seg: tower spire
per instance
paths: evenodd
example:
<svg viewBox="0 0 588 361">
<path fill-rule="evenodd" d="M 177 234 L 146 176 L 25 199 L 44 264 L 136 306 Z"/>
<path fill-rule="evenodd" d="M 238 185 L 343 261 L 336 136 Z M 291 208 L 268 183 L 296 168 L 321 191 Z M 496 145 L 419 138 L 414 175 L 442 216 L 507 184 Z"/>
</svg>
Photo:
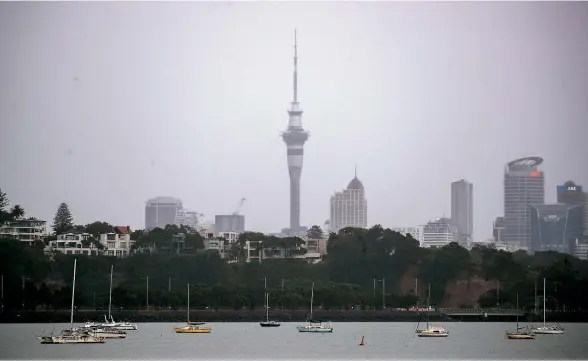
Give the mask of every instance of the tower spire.
<svg viewBox="0 0 588 361">
<path fill-rule="evenodd" d="M 357 166 L 355 163 L 354 172 L 354 177 L 357 178 Z"/>
<path fill-rule="evenodd" d="M 294 45 L 294 62 L 293 83 L 293 102 L 297 102 L 297 62 L 298 58 L 297 53 L 297 32 L 295 28 Z"/>
</svg>

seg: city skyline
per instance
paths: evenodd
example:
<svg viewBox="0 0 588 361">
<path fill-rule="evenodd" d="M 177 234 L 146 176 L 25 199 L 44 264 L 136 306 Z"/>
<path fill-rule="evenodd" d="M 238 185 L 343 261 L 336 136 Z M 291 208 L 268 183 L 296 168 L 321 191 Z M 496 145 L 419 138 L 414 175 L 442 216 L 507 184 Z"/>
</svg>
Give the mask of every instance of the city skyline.
<svg viewBox="0 0 588 361">
<path fill-rule="evenodd" d="M 277 135 L 284 130 L 284 102 L 292 96 L 291 38 L 294 27 L 303 41 L 303 70 L 297 77 L 304 94 L 305 124 L 313 132 L 313 141 L 308 143 L 301 189 L 301 225 L 323 224 L 329 212 L 326 200 L 348 177 L 349 166 L 358 162 L 370 204 L 368 225 L 413 226 L 450 213 L 450 197 L 446 189 L 453 180 L 464 178 L 476 185 L 474 211 L 474 240 L 490 237 L 492 220 L 503 212 L 503 166 L 513 159 L 537 154 L 544 158 L 546 203 L 556 201 L 555 187 L 572 178 L 577 184 L 588 184 L 585 154 L 587 76 L 582 67 L 588 60 L 588 47 L 582 34 L 588 32 L 588 20 L 581 3 L 515 3 L 241 4 L 75 3 L 2 3 L 0 7 L 0 39 L 9 55 L 0 73 L 0 163 L 6 171 L 0 173 L 0 185 L 12 202 L 22 204 L 28 215 L 51 221 L 60 202 L 67 202 L 78 224 L 100 220 L 142 228 L 145 200 L 157 195 L 172 194 L 208 217 L 233 211 L 236 199 L 248 198 L 244 212 L 248 228 L 271 233 L 289 224 L 288 174 L 284 173 L 283 140 Z M 32 21 L 37 25 L 32 28 L 22 25 Z"/>
</svg>

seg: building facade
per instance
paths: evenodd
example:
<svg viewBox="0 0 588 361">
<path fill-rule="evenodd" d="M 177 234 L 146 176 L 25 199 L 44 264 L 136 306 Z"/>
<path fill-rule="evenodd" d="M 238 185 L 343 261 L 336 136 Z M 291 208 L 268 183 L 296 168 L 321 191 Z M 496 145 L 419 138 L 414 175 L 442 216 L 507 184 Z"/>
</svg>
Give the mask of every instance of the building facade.
<svg viewBox="0 0 588 361">
<path fill-rule="evenodd" d="M 531 212 L 531 252 L 554 251 L 570 254 L 574 253 L 576 243 L 582 236 L 583 207 L 579 205 L 558 204 L 529 205 Z"/>
<path fill-rule="evenodd" d="M 394 227 L 390 230 L 400 233 L 404 236 L 408 234 L 410 234 L 414 239 L 418 241 L 420 246 L 423 247 L 424 242 L 424 238 L 423 231 L 424 226 L 418 226 L 414 227 Z"/>
<path fill-rule="evenodd" d="M 50 241 L 46 251 L 55 251 L 67 254 L 72 254 L 95 255 L 101 252 L 91 243 L 92 235 L 88 233 L 75 233 L 71 232 L 71 233 L 60 234 L 56 236 L 56 240 Z"/>
<path fill-rule="evenodd" d="M 245 215 L 230 214 L 232 215 L 215 215 L 215 225 L 214 227 L 216 232 L 228 232 L 243 233 L 245 230 Z"/>
<path fill-rule="evenodd" d="M 582 207 L 583 217 L 582 224 L 583 222 L 583 239 L 580 240 L 581 243 L 588 243 L 588 193 L 584 192 L 583 187 L 579 185 L 572 181 L 568 181 L 561 185 L 557 185 L 557 202 L 559 203 L 571 205 L 578 205 Z"/>
<path fill-rule="evenodd" d="M 528 157 L 512 161 L 507 164 L 504 175 L 504 217 L 505 227 L 503 237 L 504 242 L 522 247 L 528 247 L 531 242 L 531 209 L 528 205 L 540 205 L 545 203 L 544 174 L 538 167 L 544 160 L 539 157 Z"/>
<path fill-rule="evenodd" d="M 472 240 L 473 230 L 473 184 L 464 179 L 451 183 L 451 218 L 454 224 L 457 226 L 460 234 L 458 243 L 463 247 L 470 248 Z"/>
<path fill-rule="evenodd" d="M 181 200 L 170 197 L 158 197 L 149 200 L 146 202 L 145 211 L 145 230 L 150 231 L 155 228 L 165 228 L 165 226 L 170 224 L 172 225 L 177 223 L 177 214 L 182 212 L 183 208 Z"/>
<path fill-rule="evenodd" d="M 439 218 L 434 221 L 429 222 L 423 226 L 423 238 L 422 247 L 427 248 L 440 248 L 452 242 L 458 242 L 459 238 L 459 231 L 456 225 L 452 221 L 451 219 L 445 218 Z"/>
<path fill-rule="evenodd" d="M 201 214 L 195 211 L 186 210 L 186 209 L 181 208 L 177 210 L 175 224 L 179 226 L 183 225 L 190 227 L 195 230 L 198 230 L 200 227 L 200 220 Z"/>
<path fill-rule="evenodd" d="M 347 189 L 340 192 L 336 192 L 330 199 L 330 223 L 331 231 L 336 233 L 341 229 L 347 227 L 352 227 L 363 228 L 367 227 L 367 201 L 365 198 L 365 190 L 363 185 L 356 175 L 348 184 Z"/>
<path fill-rule="evenodd" d="M 32 246 L 37 241 L 42 241 L 47 234 L 46 231 L 46 221 L 39 220 L 34 218 L 25 219 L 8 222 L 0 226 L 0 238 L 7 238 L 16 239 L 28 245 Z"/>
<path fill-rule="evenodd" d="M 133 244 L 134 245 L 135 241 L 131 239 L 131 231 L 130 227 L 126 226 L 116 226 L 113 233 L 101 234 L 99 240 L 101 244 L 105 247 L 104 254 L 108 256 L 125 257 L 131 254 Z"/>
</svg>

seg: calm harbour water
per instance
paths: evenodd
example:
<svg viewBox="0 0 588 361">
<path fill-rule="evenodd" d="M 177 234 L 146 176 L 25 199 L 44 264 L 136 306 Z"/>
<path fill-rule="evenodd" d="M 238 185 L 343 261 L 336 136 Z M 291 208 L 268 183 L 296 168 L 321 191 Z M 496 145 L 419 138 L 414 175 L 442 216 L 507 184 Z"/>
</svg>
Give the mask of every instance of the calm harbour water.
<svg viewBox="0 0 588 361">
<path fill-rule="evenodd" d="M 297 323 L 284 323 L 278 328 L 261 328 L 258 323 L 212 323 L 212 334 L 175 334 L 171 328 L 184 325 L 180 323 L 151 323 L 139 324 L 139 331 L 129 331 L 126 339 L 108 339 L 105 344 L 73 345 L 41 345 L 35 336 L 43 332 L 60 331 L 67 324 L 0 324 L 0 359 L 186 359 L 203 360 L 213 359 L 236 360 L 277 359 L 337 360 L 344 359 L 507 359 L 588 359 L 588 324 L 564 324 L 566 335 L 537 335 L 536 340 L 516 341 L 505 339 L 505 330 L 511 330 L 516 325 L 501 323 L 445 323 L 445 327 L 450 331 L 449 337 L 444 339 L 417 338 L 414 333 L 415 324 L 409 323 L 379 323 L 333 323 L 334 330 L 333 334 L 317 334 L 299 333 L 296 329 Z M 358 347 L 361 336 L 365 336 L 365 346 Z"/>
</svg>

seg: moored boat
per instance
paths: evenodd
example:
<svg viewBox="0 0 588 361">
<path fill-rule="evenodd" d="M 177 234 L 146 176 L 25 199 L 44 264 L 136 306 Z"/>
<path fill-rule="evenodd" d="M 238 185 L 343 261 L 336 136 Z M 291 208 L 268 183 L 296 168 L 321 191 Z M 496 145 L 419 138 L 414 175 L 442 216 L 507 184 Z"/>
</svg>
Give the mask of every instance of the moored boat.
<svg viewBox="0 0 588 361">
<path fill-rule="evenodd" d="M 310 314 L 309 321 L 305 324 L 297 326 L 297 330 L 300 332 L 319 333 L 329 333 L 333 332 L 333 328 L 330 321 L 323 321 L 313 320 L 313 311 L 314 289 L 314 281 L 312 284 L 311 291 Z"/>
<path fill-rule="evenodd" d="M 190 322 L 190 285 L 188 282 L 187 287 L 187 325 L 183 327 L 175 327 L 174 330 L 175 333 L 193 333 L 197 334 L 206 333 L 211 333 L 212 330 L 211 327 L 204 322 Z"/>
<path fill-rule="evenodd" d="M 519 297 L 517 292 L 516 299 L 516 331 L 512 332 L 506 332 L 506 338 L 514 340 L 528 340 L 535 339 L 535 335 L 529 326 L 521 327 L 519 325 L 518 315 L 519 309 Z"/>
<path fill-rule="evenodd" d="M 449 333 L 443 326 L 437 326 L 429 324 L 429 320 L 431 308 L 430 305 L 431 286 L 430 283 L 428 287 L 427 308 L 427 312 L 426 329 L 419 329 L 417 324 L 415 331 L 418 337 L 423 337 L 423 338 L 427 337 L 432 338 L 437 337 L 448 337 Z M 420 324 L 420 317 L 419 322 Z"/>
<path fill-rule="evenodd" d="M 73 327 L 73 317 L 75 294 L 76 272 L 77 260 L 74 260 L 74 264 L 72 288 L 72 298 L 70 316 L 70 329 L 64 329 L 59 336 L 43 336 L 38 337 L 40 343 L 45 344 L 83 344 L 104 343 L 104 337 L 98 337 L 91 335 L 88 331 Z"/>
<path fill-rule="evenodd" d="M 536 334 L 564 334 L 565 332 L 564 328 L 558 325 L 547 325 L 546 322 L 546 277 L 543 280 L 543 325 L 539 327 L 533 327 L 532 332 Z"/>
<path fill-rule="evenodd" d="M 266 312 L 266 320 L 260 322 L 260 326 L 263 327 L 280 327 L 281 323 L 275 320 L 270 320 L 269 317 L 269 293 L 266 293 L 266 300 L 265 304 Z"/>
</svg>

